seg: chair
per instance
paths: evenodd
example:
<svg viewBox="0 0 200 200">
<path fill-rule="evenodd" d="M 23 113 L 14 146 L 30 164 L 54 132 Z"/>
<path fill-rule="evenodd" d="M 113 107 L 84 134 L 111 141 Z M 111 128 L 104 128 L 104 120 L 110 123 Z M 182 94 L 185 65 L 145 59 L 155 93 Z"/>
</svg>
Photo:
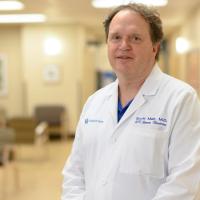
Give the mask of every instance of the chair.
<svg viewBox="0 0 200 200">
<path fill-rule="evenodd" d="M 16 190 L 19 186 L 19 175 L 18 170 L 15 159 L 16 153 L 14 144 L 15 138 L 15 133 L 13 129 L 9 128 L 0 128 L 0 169 L 2 169 L 2 175 L 1 190 L 2 198 L 5 198 L 6 193 L 6 189 L 8 182 L 8 177 L 7 179 L 8 174 L 10 174 L 9 168 L 11 164 L 11 166 L 13 171 L 13 174 L 14 186 Z"/>
<path fill-rule="evenodd" d="M 64 106 L 58 105 L 38 105 L 40 106 L 36 106 L 34 115 L 37 122 L 37 123 L 46 122 L 47 122 L 48 126 L 48 131 L 49 137 L 54 136 L 59 136 L 63 138 L 66 136 L 67 136 L 67 128 L 66 123 L 67 125 L 67 119 L 66 110 Z"/>
<path fill-rule="evenodd" d="M 35 148 L 34 154 L 32 155 L 31 155 L 27 153 L 25 157 L 25 159 L 40 160 L 48 159 L 48 154 L 49 156 L 48 150 L 48 146 L 46 146 L 48 140 L 47 129 L 48 131 L 48 126 L 46 122 L 42 122 L 38 124 L 36 122 L 34 118 L 28 117 L 16 117 L 9 119 L 7 123 L 9 127 L 14 129 L 16 134 L 15 135 L 15 142 L 18 149 L 18 157 L 22 157 L 23 160 L 24 158 L 24 153 L 23 148 L 26 147 Z"/>
<path fill-rule="evenodd" d="M 10 119 L 9 119 L 7 123 L 9 127 L 13 128 L 14 129 L 16 133 L 15 142 L 18 144 L 23 144 L 38 143 L 40 139 L 40 143 L 43 142 L 45 142 L 47 139 L 47 123 L 44 122 L 42 123 L 37 124 L 35 119 L 31 117 L 15 117 Z"/>
</svg>

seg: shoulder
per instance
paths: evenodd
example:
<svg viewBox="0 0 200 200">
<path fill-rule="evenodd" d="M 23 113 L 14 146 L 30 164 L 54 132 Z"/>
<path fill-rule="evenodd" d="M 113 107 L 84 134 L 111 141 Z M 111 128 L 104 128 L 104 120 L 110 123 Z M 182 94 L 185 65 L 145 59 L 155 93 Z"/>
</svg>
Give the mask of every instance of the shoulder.
<svg viewBox="0 0 200 200">
<path fill-rule="evenodd" d="M 170 101 L 175 98 L 176 100 L 177 96 L 179 96 L 192 94 L 193 96 L 196 92 L 195 91 L 190 85 L 183 81 L 169 75 L 165 73 L 160 70 L 159 66 L 155 66 L 150 74 L 146 80 L 143 87 L 142 88 L 142 92 L 148 95 L 151 94 L 158 94 L 156 95 L 159 99 L 166 100 L 170 100 Z"/>
<path fill-rule="evenodd" d="M 195 104 L 199 102 L 199 98 L 197 93 L 194 88 L 187 83 L 183 81 L 166 74 L 163 73 L 162 78 L 161 85 L 159 89 L 158 96 L 159 99 L 162 99 L 162 102 L 165 102 L 172 107 L 183 107 L 183 105 L 188 105 L 184 107 L 186 108 L 184 109 L 189 109 L 190 105 L 192 105 L 195 101 Z"/>
<path fill-rule="evenodd" d="M 196 92 L 194 88 L 192 86 L 185 82 L 169 75 L 164 73 L 163 74 L 163 84 L 162 86 L 166 88 L 166 89 L 169 93 L 182 94 L 196 94 Z"/>
</svg>

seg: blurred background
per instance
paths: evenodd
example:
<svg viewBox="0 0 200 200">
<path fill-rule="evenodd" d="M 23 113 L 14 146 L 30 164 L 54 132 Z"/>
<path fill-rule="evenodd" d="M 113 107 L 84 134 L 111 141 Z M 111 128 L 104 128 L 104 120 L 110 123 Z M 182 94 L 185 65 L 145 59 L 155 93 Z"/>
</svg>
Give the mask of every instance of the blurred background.
<svg viewBox="0 0 200 200">
<path fill-rule="evenodd" d="M 95 2 L 91 0 L 35 0 L 7 1 L 0 0 L 0 200 L 23 200 L 42 199 L 55 200 L 60 198 L 62 179 L 61 172 L 71 148 L 77 124 L 82 107 L 89 96 L 98 89 L 113 81 L 115 77 L 108 62 L 104 32 L 102 23 L 111 9 L 110 5 L 103 5 L 103 0 Z M 163 71 L 189 83 L 200 93 L 200 0 L 172 0 L 164 1 L 154 0 L 153 3 L 160 3 L 157 8 L 163 21 L 165 36 L 162 45 L 159 63 Z M 110 1 L 116 5 L 119 1 Z"/>
</svg>

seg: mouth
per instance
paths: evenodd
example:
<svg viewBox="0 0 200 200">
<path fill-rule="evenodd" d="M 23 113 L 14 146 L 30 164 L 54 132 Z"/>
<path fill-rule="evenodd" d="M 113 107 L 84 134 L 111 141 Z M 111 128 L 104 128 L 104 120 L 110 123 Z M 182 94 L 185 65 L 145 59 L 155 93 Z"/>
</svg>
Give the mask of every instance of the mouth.
<svg viewBox="0 0 200 200">
<path fill-rule="evenodd" d="M 123 60 L 129 60 L 133 58 L 129 56 L 128 56 L 118 56 L 115 58 Z"/>
</svg>

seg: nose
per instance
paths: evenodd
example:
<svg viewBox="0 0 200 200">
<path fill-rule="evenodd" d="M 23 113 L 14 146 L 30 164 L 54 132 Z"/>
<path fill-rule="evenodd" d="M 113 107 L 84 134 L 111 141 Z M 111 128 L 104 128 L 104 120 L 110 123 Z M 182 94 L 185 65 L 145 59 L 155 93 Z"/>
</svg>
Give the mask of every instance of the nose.
<svg viewBox="0 0 200 200">
<path fill-rule="evenodd" d="M 130 43 L 128 39 L 123 39 L 122 41 L 121 39 L 120 49 L 123 50 L 129 50 L 131 47 Z"/>
</svg>

